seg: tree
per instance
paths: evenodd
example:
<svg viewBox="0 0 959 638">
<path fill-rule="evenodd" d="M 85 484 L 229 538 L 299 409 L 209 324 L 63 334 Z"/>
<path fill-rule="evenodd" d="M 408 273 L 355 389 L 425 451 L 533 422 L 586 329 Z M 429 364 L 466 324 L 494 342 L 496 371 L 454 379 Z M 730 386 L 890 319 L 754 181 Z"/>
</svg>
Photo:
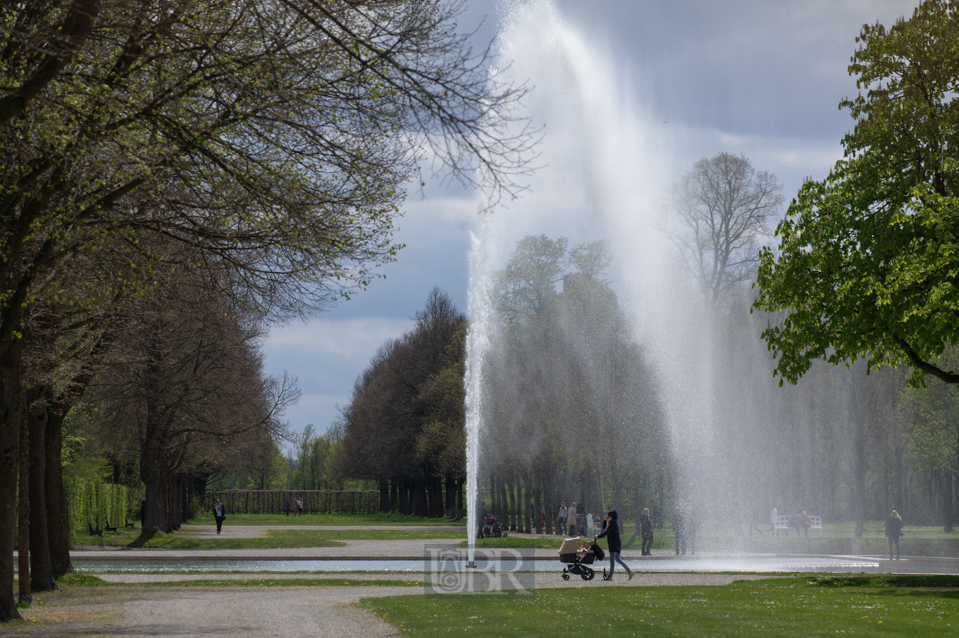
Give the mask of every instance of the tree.
<svg viewBox="0 0 959 638">
<path fill-rule="evenodd" d="M 755 170 L 746 156 L 721 153 L 712 158 L 699 160 L 673 187 L 674 228 L 670 229 L 670 234 L 679 251 L 685 270 L 700 287 L 708 302 L 715 307 L 738 285 L 751 281 L 758 261 L 757 238 L 771 233 L 766 221 L 778 213 L 782 204 L 781 187 L 772 173 Z"/>
<path fill-rule="evenodd" d="M 513 191 L 532 137 L 509 113 L 524 90 L 504 85 L 488 73 L 486 52 L 475 54 L 454 27 L 460 3 L 455 0 L 372 0 L 359 4 L 347 0 L 135 1 L 56 0 L 40 3 L 4 3 L 0 9 L 0 149 L 5 159 L 0 171 L 0 589 L 12 584 L 13 531 L 22 397 L 22 344 L 29 305 L 44 295 L 53 300 L 75 255 L 97 251 L 107 242 L 119 242 L 150 257 L 144 238 L 162 236 L 195 249 L 181 267 L 212 270 L 230 295 L 241 295 L 274 317 L 320 308 L 369 281 L 371 266 L 393 259 L 399 247 L 390 238 L 405 184 L 429 145 L 437 162 L 465 180 L 479 167 L 499 195 Z M 150 277 L 138 264 L 115 273 L 117 282 Z M 0 596 L 0 621 L 18 617 L 12 598 Z"/>
<path fill-rule="evenodd" d="M 863 94 L 841 102 L 856 121 L 855 129 L 844 138 L 845 158 L 838 162 L 825 180 L 806 182 L 778 227 L 779 250 L 763 249 L 758 276 L 756 308 L 772 311 L 788 310 L 781 324 L 768 327 L 762 335 L 778 359 L 777 375 L 793 383 L 819 358 L 835 364 L 867 358 L 871 367 L 906 361 L 915 368 L 914 383 L 929 373 L 948 383 L 959 383 L 959 370 L 941 367 L 937 360 L 948 344 L 959 342 L 959 291 L 956 286 L 959 272 L 959 102 L 954 95 L 959 82 L 959 3 L 954 0 L 925 0 L 908 20 L 902 18 L 888 31 L 880 24 L 864 26 L 849 70 Z"/>
</svg>

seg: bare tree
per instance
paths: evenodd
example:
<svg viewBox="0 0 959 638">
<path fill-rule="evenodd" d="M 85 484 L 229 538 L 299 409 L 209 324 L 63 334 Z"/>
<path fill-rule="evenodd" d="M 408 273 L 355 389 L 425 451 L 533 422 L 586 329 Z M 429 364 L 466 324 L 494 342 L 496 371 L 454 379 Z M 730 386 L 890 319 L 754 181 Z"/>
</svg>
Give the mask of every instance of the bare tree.
<svg viewBox="0 0 959 638">
<path fill-rule="evenodd" d="M 721 153 L 712 158 L 699 160 L 673 187 L 673 222 L 670 226 L 670 234 L 679 251 L 686 271 L 700 286 L 705 297 L 714 307 L 720 305 L 725 295 L 734 287 L 752 280 L 755 266 L 758 262 L 758 238 L 772 234 L 766 221 L 777 213 L 782 204 L 781 187 L 774 174 L 764 171 L 756 171 L 745 156 Z"/>
</svg>

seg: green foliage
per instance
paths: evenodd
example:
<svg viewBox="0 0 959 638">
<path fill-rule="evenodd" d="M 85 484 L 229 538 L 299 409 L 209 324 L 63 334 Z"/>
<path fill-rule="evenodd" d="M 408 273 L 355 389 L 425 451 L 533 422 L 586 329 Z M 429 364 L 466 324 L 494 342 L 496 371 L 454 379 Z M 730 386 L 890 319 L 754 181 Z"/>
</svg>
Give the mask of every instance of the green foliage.
<svg viewBox="0 0 959 638">
<path fill-rule="evenodd" d="M 125 524 L 128 508 L 128 487 L 120 485 L 105 484 L 94 480 L 79 480 L 71 483 L 68 493 L 71 529 L 75 535 L 86 533 L 88 524 L 92 524 L 97 529 L 103 529 L 108 522 L 113 526 Z"/>
<path fill-rule="evenodd" d="M 949 343 L 959 343 L 959 288 L 959 102 L 954 94 L 959 78 L 959 4 L 953 0 L 925 0 L 910 19 L 898 22 L 888 31 L 880 24 L 864 26 L 849 70 L 863 94 L 841 103 L 857 121 L 854 130 L 844 138 L 845 156 L 824 180 L 805 183 L 777 229 L 781 248 L 762 250 L 755 308 L 771 312 L 788 311 L 781 324 L 769 327 L 762 335 L 778 358 L 777 374 L 793 384 L 817 358 L 836 364 L 867 358 L 873 367 L 907 361 L 916 368 L 915 384 L 927 373 L 952 383 L 959 382 L 959 375 L 934 363 Z"/>
</svg>

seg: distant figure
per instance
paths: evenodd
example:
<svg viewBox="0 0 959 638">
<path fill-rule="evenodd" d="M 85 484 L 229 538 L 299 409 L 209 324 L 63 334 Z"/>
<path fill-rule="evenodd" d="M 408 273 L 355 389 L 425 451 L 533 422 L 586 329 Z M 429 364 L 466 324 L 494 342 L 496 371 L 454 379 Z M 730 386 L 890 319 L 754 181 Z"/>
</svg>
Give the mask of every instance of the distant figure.
<svg viewBox="0 0 959 638">
<path fill-rule="evenodd" d="M 755 507 L 751 507 L 749 517 L 749 535 L 752 536 L 753 530 L 757 531 L 761 537 L 764 535 L 762 530 L 757 523 L 762 518 L 762 512 Z"/>
<path fill-rule="evenodd" d="M 303 513 L 303 503 L 301 499 L 296 499 L 295 504 L 295 506 L 296 514 L 301 516 Z"/>
<path fill-rule="evenodd" d="M 216 522 L 217 534 L 220 534 L 223 521 L 225 520 L 225 507 L 218 498 L 216 499 L 213 508 L 213 514 Z"/>
<path fill-rule="evenodd" d="M 653 527 L 648 508 L 644 508 L 641 515 L 642 554 L 644 556 L 651 556 L 651 549 L 653 542 Z"/>
<path fill-rule="evenodd" d="M 570 536 L 579 535 L 578 519 L 577 514 L 577 503 L 572 500 L 567 512 L 567 532 Z"/>
<path fill-rule="evenodd" d="M 675 539 L 675 549 L 676 555 L 686 554 L 686 542 L 684 521 L 682 512 L 679 506 L 676 506 L 674 510 L 672 525 Z"/>
<path fill-rule="evenodd" d="M 290 515 L 291 508 L 291 504 L 289 500 L 286 500 L 285 504 L 284 509 L 286 516 Z"/>
<path fill-rule="evenodd" d="M 545 532 L 546 524 L 545 526 L 546 520 L 546 512 L 545 503 L 541 503 L 540 510 L 541 529 Z"/>
<path fill-rule="evenodd" d="M 595 533 L 594 528 L 594 521 L 592 513 L 587 513 L 586 518 L 584 525 L 584 531 L 583 535 L 587 537 Z"/>
<path fill-rule="evenodd" d="M 770 517 L 770 521 L 772 532 L 775 537 L 776 534 L 776 530 L 775 528 L 778 516 L 778 511 L 775 506 L 771 511 Z M 788 531 L 787 534 L 788 536 Z"/>
<path fill-rule="evenodd" d="M 691 555 L 695 555 L 696 535 L 698 531 L 698 512 L 691 506 L 687 506 L 684 518 L 684 536 Z"/>
<path fill-rule="evenodd" d="M 530 499 L 528 507 L 528 516 L 530 523 L 530 533 L 535 533 L 536 529 L 535 506 L 534 501 Z"/>
<path fill-rule="evenodd" d="M 557 534 L 561 535 L 565 535 L 566 530 L 567 508 L 565 502 L 561 502 L 560 507 L 558 511 L 556 523 L 557 523 Z"/>
<path fill-rule="evenodd" d="M 612 580 L 617 561 L 625 569 L 628 575 L 628 580 L 633 579 L 633 573 L 625 562 L 621 559 L 621 540 L 617 512 L 614 509 L 605 516 L 605 526 L 603 530 L 596 538 L 607 537 L 610 560 L 610 570 L 604 580 Z"/>
<path fill-rule="evenodd" d="M 808 537 L 808 531 L 812 523 L 812 519 L 807 513 L 806 511 L 802 511 L 802 513 L 799 518 L 800 525 L 804 533 L 804 536 Z"/>
<path fill-rule="evenodd" d="M 901 516 L 894 508 L 885 523 L 885 535 L 888 540 L 890 560 L 893 560 L 893 545 L 895 545 L 896 555 L 894 560 L 900 560 L 900 537 L 903 535 L 902 530 L 903 522 Z"/>
<path fill-rule="evenodd" d="M 483 532 L 485 521 L 488 515 L 487 510 L 485 506 L 485 501 L 480 501 L 477 510 L 477 519 L 478 531 L 477 538 L 484 538 L 484 534 Z"/>
</svg>

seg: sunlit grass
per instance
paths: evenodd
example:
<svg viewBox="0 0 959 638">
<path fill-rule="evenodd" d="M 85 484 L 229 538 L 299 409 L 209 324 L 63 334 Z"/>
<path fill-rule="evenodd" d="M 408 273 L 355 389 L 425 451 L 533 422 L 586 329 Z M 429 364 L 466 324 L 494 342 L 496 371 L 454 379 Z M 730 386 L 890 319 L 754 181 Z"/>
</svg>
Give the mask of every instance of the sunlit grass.
<svg viewBox="0 0 959 638">
<path fill-rule="evenodd" d="M 275 526 L 300 525 L 319 526 L 465 526 L 465 519 L 453 520 L 446 518 L 422 518 L 408 515 L 383 513 L 361 514 L 305 514 L 300 516 L 279 514 L 238 514 L 228 513 L 226 523 L 232 525 Z M 188 522 L 192 524 L 216 525 L 211 512 L 205 512 Z"/>
<path fill-rule="evenodd" d="M 379 540 L 388 541 L 421 539 L 425 540 L 456 539 L 465 538 L 465 533 L 454 531 L 422 530 L 414 528 L 407 530 L 387 530 L 377 529 L 330 531 L 298 530 L 267 530 L 262 536 L 254 538 L 230 538 L 226 537 L 200 538 L 190 534 L 189 527 L 179 532 L 168 534 L 158 533 L 148 540 L 139 539 L 139 532 L 105 532 L 103 537 L 83 535 L 77 537 L 77 544 L 92 546 L 133 546 L 158 549 L 267 549 L 329 547 L 344 547 L 343 541 L 356 540 Z"/>
<path fill-rule="evenodd" d="M 506 597 L 490 596 L 468 596 L 397 597 L 365 599 L 363 605 L 410 636 L 444 636 L 452 633 L 474 636 L 562 636 L 570 638 L 601 635 L 642 636 L 770 636 L 790 638 L 845 635 L 868 636 L 955 636 L 959 627 L 959 590 L 923 589 L 929 585 L 959 587 L 958 577 L 938 577 L 936 581 L 901 577 L 872 577 L 860 584 L 853 579 L 829 579 L 816 576 L 737 582 L 727 586 L 645 587 L 618 587 L 599 582 L 594 588 L 538 589 L 533 596 Z"/>
</svg>

